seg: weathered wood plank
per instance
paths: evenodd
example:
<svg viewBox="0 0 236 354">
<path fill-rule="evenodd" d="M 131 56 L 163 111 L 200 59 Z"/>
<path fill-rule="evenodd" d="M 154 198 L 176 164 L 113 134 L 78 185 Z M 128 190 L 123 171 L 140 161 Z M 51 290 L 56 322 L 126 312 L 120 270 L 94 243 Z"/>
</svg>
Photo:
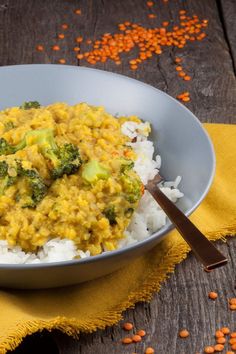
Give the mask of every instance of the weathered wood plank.
<svg viewBox="0 0 236 354">
<path fill-rule="evenodd" d="M 225 38 L 229 48 L 229 52 L 231 56 L 232 60 L 232 63 L 235 75 L 236 75 L 236 2 L 233 0 L 217 0 L 219 11 L 221 15 L 222 26 L 224 30 Z"/>
</svg>

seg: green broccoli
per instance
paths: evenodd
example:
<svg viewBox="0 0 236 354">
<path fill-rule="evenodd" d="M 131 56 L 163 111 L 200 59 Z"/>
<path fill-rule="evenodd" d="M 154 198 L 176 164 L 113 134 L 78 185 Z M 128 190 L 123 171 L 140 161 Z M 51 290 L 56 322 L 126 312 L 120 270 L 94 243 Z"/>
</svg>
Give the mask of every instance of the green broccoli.
<svg viewBox="0 0 236 354">
<path fill-rule="evenodd" d="M 100 179 L 108 179 L 110 175 L 110 174 L 107 168 L 97 161 L 96 160 L 92 160 L 87 163 L 84 166 L 82 173 L 82 177 L 86 182 L 90 183 L 94 183 L 98 181 Z"/>
<path fill-rule="evenodd" d="M 34 108 L 38 109 L 38 108 L 42 107 L 41 106 L 38 101 L 30 101 L 28 102 L 24 102 L 20 107 L 20 109 L 28 110 Z"/>
<path fill-rule="evenodd" d="M 30 191 L 30 195 L 24 196 L 21 198 L 20 193 L 17 197 L 23 199 L 25 203 L 21 206 L 24 208 L 28 207 L 31 208 L 35 208 L 40 201 L 44 198 L 47 193 L 47 189 L 48 189 L 45 183 L 42 178 L 36 170 L 30 169 L 24 169 L 22 166 L 21 162 L 17 161 L 17 177 L 25 178 L 29 186 Z"/>
<path fill-rule="evenodd" d="M 23 149 L 26 145 L 25 146 L 25 141 L 23 140 L 18 144 L 14 146 L 15 145 L 10 145 L 4 138 L 0 138 L 0 155 L 8 155 L 16 153 L 19 150 Z"/>
<path fill-rule="evenodd" d="M 136 177 L 132 175 L 127 174 L 123 174 L 122 176 L 121 174 L 120 180 L 123 187 L 123 190 L 126 196 L 126 199 L 131 203 L 135 203 L 141 198 L 142 192 L 142 184 L 140 180 Z"/>
<path fill-rule="evenodd" d="M 116 218 L 117 214 L 116 215 L 115 206 L 113 205 L 108 206 L 106 209 L 104 209 L 103 213 L 105 216 L 109 221 L 110 225 L 114 225 L 117 224 Z"/>
<path fill-rule="evenodd" d="M 4 138 L 0 138 L 0 155 L 4 155 L 13 154 L 19 150 L 32 145 L 37 144 L 40 151 L 46 159 L 50 161 L 51 173 L 52 178 L 55 179 L 62 177 L 65 174 L 69 175 L 75 173 L 79 168 L 82 162 L 80 156 L 78 147 L 70 143 L 59 146 L 56 144 L 52 129 L 39 129 L 37 130 L 28 131 L 20 143 L 14 146 L 9 144 Z"/>
<path fill-rule="evenodd" d="M 120 169 L 120 172 L 123 173 L 124 173 L 132 169 L 133 169 L 134 165 L 134 162 L 132 160 L 128 159 L 123 159 L 122 162 Z"/>
<path fill-rule="evenodd" d="M 4 123 L 5 132 L 6 132 L 14 128 L 14 125 L 12 121 L 8 121 Z"/>
<path fill-rule="evenodd" d="M 0 161 L 0 196 L 4 195 L 5 192 L 8 187 L 16 183 L 19 178 L 25 178 L 29 186 L 30 194 L 24 195 L 20 194 L 21 190 L 17 195 L 17 200 L 23 200 L 22 208 L 28 207 L 33 208 L 45 197 L 47 191 L 47 187 L 43 180 L 36 170 L 25 169 L 22 167 L 22 163 L 18 159 L 15 166 L 10 168 L 15 170 L 15 175 L 10 177 L 9 172 L 9 164 L 5 161 Z"/>
<path fill-rule="evenodd" d="M 0 161 L 0 196 L 4 195 L 5 190 L 10 186 L 13 185 L 16 179 L 16 177 L 10 176 L 8 173 L 8 164 L 5 162 L 7 161 Z"/>
</svg>

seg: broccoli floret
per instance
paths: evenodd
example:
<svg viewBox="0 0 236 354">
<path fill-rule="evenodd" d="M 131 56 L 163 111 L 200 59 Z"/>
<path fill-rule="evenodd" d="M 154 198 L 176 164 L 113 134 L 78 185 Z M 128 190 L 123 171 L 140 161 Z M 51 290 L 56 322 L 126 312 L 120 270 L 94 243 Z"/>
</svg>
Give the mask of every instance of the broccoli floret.
<svg viewBox="0 0 236 354">
<path fill-rule="evenodd" d="M 123 173 L 124 173 L 130 170 L 134 167 L 134 162 L 132 160 L 128 159 L 123 159 L 120 169 L 120 172 Z"/>
<path fill-rule="evenodd" d="M 28 110 L 34 108 L 38 109 L 39 108 L 41 107 L 38 101 L 31 101 L 27 102 L 24 102 L 20 107 L 21 109 Z"/>
<path fill-rule="evenodd" d="M 9 121 L 4 123 L 5 132 L 6 132 L 14 128 L 14 125 L 12 121 Z"/>
<path fill-rule="evenodd" d="M 107 168 L 97 161 L 96 160 L 92 160 L 87 163 L 84 166 L 82 173 L 82 177 L 86 182 L 90 183 L 94 183 L 98 181 L 100 179 L 105 179 L 109 178 L 110 174 Z"/>
<path fill-rule="evenodd" d="M 117 224 L 116 217 L 117 215 L 115 210 L 115 206 L 114 205 L 110 205 L 112 206 L 109 206 L 105 209 L 104 209 L 103 213 L 105 216 L 109 221 L 110 225 L 114 225 Z"/>
<path fill-rule="evenodd" d="M 69 175 L 77 172 L 82 163 L 78 147 L 70 143 L 65 144 L 61 146 L 57 145 L 54 138 L 53 131 L 50 129 L 40 129 L 27 132 L 24 139 L 26 146 L 37 144 L 40 151 L 46 159 L 50 161 L 50 169 L 51 175 L 53 179 L 61 178 L 65 174 Z"/>
<path fill-rule="evenodd" d="M 28 207 L 31 208 L 35 208 L 41 201 L 45 196 L 47 193 L 47 189 L 48 189 L 45 183 L 42 178 L 36 170 L 30 169 L 24 169 L 22 166 L 21 162 L 17 161 L 17 177 L 21 177 L 26 179 L 29 186 L 30 191 L 30 195 L 24 196 L 23 195 L 24 204 L 21 206 L 24 208 Z M 20 200 L 20 193 L 18 197 Z"/>
<path fill-rule="evenodd" d="M 142 184 L 140 180 L 134 176 L 126 174 L 123 174 L 120 179 L 122 184 L 124 193 L 126 194 L 126 198 L 130 203 L 134 203 L 138 201 L 141 197 L 142 193 Z"/>
<path fill-rule="evenodd" d="M 8 170 L 8 163 L 7 165 L 6 161 L 0 161 L 0 178 L 7 176 Z"/>
<path fill-rule="evenodd" d="M 0 155 L 6 155 L 13 154 L 19 150 L 23 149 L 26 146 L 25 141 L 26 140 L 23 140 L 18 144 L 14 146 L 15 145 L 10 145 L 4 138 L 0 138 Z"/>
<path fill-rule="evenodd" d="M 10 186 L 14 184 L 16 180 L 16 176 L 10 176 L 8 173 L 8 164 L 5 162 L 7 161 L 0 161 L 0 196 L 4 195 L 5 190 Z"/>
<path fill-rule="evenodd" d="M 10 167 L 15 169 L 15 175 L 10 177 L 9 172 L 9 164 L 5 161 L 0 161 L 0 196 L 4 195 L 5 192 L 8 187 L 16 183 L 19 178 L 25 178 L 29 186 L 30 194 L 22 196 L 20 192 L 17 194 L 17 199 L 18 201 L 22 199 L 24 201 L 22 205 L 23 208 L 28 207 L 33 208 L 43 199 L 47 192 L 47 187 L 43 180 L 39 174 L 36 170 L 24 169 L 20 161 L 17 161 L 15 167 Z"/>
<path fill-rule="evenodd" d="M 50 161 L 50 170 L 52 178 L 55 179 L 62 177 L 65 174 L 69 175 L 75 173 L 79 168 L 82 162 L 79 151 L 78 147 L 70 143 L 65 144 L 61 146 L 57 145 L 54 138 L 53 131 L 50 129 L 39 129 L 27 132 L 24 137 L 20 143 L 14 146 L 10 145 L 5 139 L 1 138 L 0 141 L 0 155 L 4 155 L 13 154 L 19 150 L 32 145 L 37 144 L 40 151 L 46 159 Z"/>
</svg>

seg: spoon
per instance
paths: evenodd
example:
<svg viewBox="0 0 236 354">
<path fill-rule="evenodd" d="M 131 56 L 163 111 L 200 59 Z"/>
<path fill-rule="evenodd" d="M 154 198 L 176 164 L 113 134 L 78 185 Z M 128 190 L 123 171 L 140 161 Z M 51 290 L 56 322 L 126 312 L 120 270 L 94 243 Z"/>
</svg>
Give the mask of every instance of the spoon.
<svg viewBox="0 0 236 354">
<path fill-rule="evenodd" d="M 145 187 L 164 211 L 184 239 L 188 244 L 198 260 L 204 265 L 205 270 L 209 271 L 218 267 L 225 265 L 227 262 L 227 258 L 219 252 L 215 246 L 210 242 L 190 220 L 186 217 L 184 213 L 179 210 L 174 203 L 170 201 L 168 197 L 163 193 L 157 185 L 163 178 L 158 174 L 153 179 L 149 181 Z"/>
</svg>

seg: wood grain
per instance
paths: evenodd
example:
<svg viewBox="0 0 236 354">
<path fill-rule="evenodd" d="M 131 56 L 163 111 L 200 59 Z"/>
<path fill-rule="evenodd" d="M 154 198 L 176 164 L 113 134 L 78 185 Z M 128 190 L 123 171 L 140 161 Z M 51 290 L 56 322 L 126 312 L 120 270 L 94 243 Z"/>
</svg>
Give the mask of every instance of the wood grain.
<svg viewBox="0 0 236 354">
<path fill-rule="evenodd" d="M 78 61 L 73 51 L 76 36 L 81 35 L 85 38 L 97 39 L 105 32 L 115 32 L 117 24 L 126 20 L 139 23 L 148 27 L 159 25 L 165 20 L 176 23 L 179 9 L 185 9 L 191 14 L 197 13 L 200 17 L 209 19 L 208 37 L 201 42 L 190 43 L 183 49 L 166 48 L 161 56 L 153 58 L 143 64 L 137 72 L 132 72 L 129 68 L 128 61 L 134 57 L 134 53 L 123 56 L 122 65 L 118 66 L 111 62 L 95 65 L 98 68 L 127 75 L 150 84 L 166 92 L 174 97 L 184 91 L 189 90 L 192 100 L 187 106 L 203 122 L 236 123 L 236 88 L 235 69 L 236 47 L 235 27 L 236 7 L 234 0 L 177 0 L 164 3 L 160 0 L 156 1 L 152 11 L 158 15 L 156 21 L 147 18 L 148 10 L 144 0 L 95 0 L 52 0 L 48 1 L 18 0 L 0 0 L 0 65 L 7 65 L 29 63 L 57 63 L 60 58 L 66 58 L 67 64 L 90 66 L 84 61 Z M 134 323 L 136 329 L 145 328 L 148 333 L 143 343 L 126 347 L 121 345 L 120 340 L 125 334 L 119 325 L 91 334 L 82 334 L 78 342 L 56 331 L 50 335 L 46 333 L 38 334 L 26 339 L 18 349 L 14 351 L 15 354 L 40 353 L 45 352 L 65 354 L 113 354 L 144 353 L 145 346 L 153 346 L 159 354 L 181 354 L 203 352 L 203 346 L 214 343 L 213 332 L 224 324 L 235 330 L 236 314 L 228 310 L 226 299 L 235 295 L 235 278 L 236 240 L 232 239 L 225 243 L 218 243 L 220 250 L 229 256 L 230 263 L 225 267 L 210 273 L 204 272 L 191 254 L 188 259 L 177 266 L 174 274 L 164 283 L 160 292 L 155 294 L 151 304 L 143 303 L 137 304 L 134 310 L 129 310 L 124 313 L 124 318 Z M 178 78 L 174 69 L 173 58 L 177 55 L 181 56 L 186 70 L 193 77 L 192 81 L 187 83 Z M 185 326 L 190 330 L 190 338 L 182 341 L 178 336 L 178 331 Z M 60 41 L 56 38 L 64 22 L 69 24 L 65 39 Z M 219 298 L 215 302 L 208 300 L 207 293 L 212 290 L 219 292 Z M 43 44 L 46 49 L 42 54 L 34 50 L 37 44 Z M 60 43 L 61 48 L 59 52 L 52 52 L 51 45 Z M 82 11 L 82 16 L 76 16 L 72 11 L 79 7 Z M 82 43 L 81 50 L 87 50 L 89 46 Z"/>
</svg>

